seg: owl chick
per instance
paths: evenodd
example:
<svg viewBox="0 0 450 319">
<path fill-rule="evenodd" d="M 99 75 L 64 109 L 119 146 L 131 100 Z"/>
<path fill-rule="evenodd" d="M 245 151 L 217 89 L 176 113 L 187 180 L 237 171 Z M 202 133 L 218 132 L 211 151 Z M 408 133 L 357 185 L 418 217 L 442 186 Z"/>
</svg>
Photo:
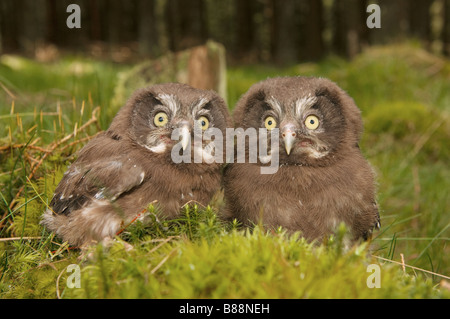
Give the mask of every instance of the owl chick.
<svg viewBox="0 0 450 319">
<path fill-rule="evenodd" d="M 260 167 L 266 165 L 267 159 L 253 163 L 246 162 L 229 164 L 224 171 L 224 185 L 227 214 L 247 225 L 262 223 L 263 225 L 275 228 L 280 226 L 291 232 L 300 231 L 304 237 L 310 240 L 320 239 L 332 233 L 341 222 L 345 223 L 355 239 L 369 239 L 373 229 L 380 227 L 380 220 L 375 197 L 374 174 L 371 167 L 362 155 L 358 145 L 363 128 L 360 112 L 352 99 L 334 83 L 326 79 L 305 77 L 284 77 L 265 80 L 252 86 L 239 100 L 234 111 L 235 126 L 245 130 L 249 128 L 264 129 L 270 134 L 279 134 L 279 147 L 268 150 L 273 159 L 278 159 L 279 163 L 278 170 L 273 174 L 261 174 Z"/>
<path fill-rule="evenodd" d="M 184 154 L 205 153 L 207 141 L 200 139 L 201 143 L 193 145 L 197 134 L 201 136 L 209 128 L 217 128 L 224 132 L 232 123 L 225 102 L 215 92 L 196 89 L 184 84 L 170 83 L 157 85 L 136 91 L 123 108 L 117 114 L 108 130 L 101 133 L 93 139 L 80 151 L 77 159 L 69 167 L 56 189 L 48 210 L 44 213 L 42 224 L 66 241 L 75 246 L 85 246 L 93 242 L 112 238 L 125 225 L 138 216 L 142 210 L 156 201 L 163 217 L 172 218 L 179 216 L 180 207 L 191 201 L 207 204 L 221 186 L 221 164 L 217 161 L 206 163 L 202 161 L 185 161 L 175 163 L 173 149 L 178 146 L 179 152 Z M 175 140 L 171 134 L 177 132 Z"/>
</svg>

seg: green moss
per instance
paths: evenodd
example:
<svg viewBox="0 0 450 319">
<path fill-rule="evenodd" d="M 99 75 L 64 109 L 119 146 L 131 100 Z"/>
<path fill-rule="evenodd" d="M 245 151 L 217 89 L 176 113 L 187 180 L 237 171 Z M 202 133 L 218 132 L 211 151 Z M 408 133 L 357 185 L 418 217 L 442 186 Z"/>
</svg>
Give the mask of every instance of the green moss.
<svg viewBox="0 0 450 319">
<path fill-rule="evenodd" d="M 65 297 L 70 298 L 406 298 L 444 298 L 447 292 L 434 289 L 431 282 L 402 272 L 400 267 L 387 264 L 379 264 L 377 260 L 367 255 L 367 248 L 357 247 L 351 251 L 336 253 L 336 243 L 330 242 L 326 245 L 317 247 L 300 240 L 295 236 L 290 238 L 282 234 L 275 236 L 266 234 L 257 228 L 253 232 L 243 231 L 233 231 L 216 236 L 215 241 L 174 239 L 160 246 L 155 242 L 142 244 L 129 253 L 125 253 L 118 242 L 113 253 L 106 254 L 102 251 L 96 251 L 96 263 L 89 263 L 82 267 L 81 289 L 65 289 Z M 370 288 L 367 284 L 371 273 L 367 268 L 371 263 L 380 266 L 380 288 Z"/>
<path fill-rule="evenodd" d="M 42 232 L 42 228 L 40 225 L 41 217 L 44 212 L 49 206 L 54 191 L 57 185 L 62 178 L 64 172 L 64 168 L 58 168 L 54 173 L 45 175 L 36 182 L 28 182 L 23 196 L 19 199 L 16 210 L 18 212 L 13 215 L 13 221 L 11 228 L 12 233 L 18 236 L 40 236 Z"/>
<path fill-rule="evenodd" d="M 444 111 L 438 110 L 425 106 L 424 104 L 412 101 L 392 101 L 378 103 L 366 114 L 364 121 L 366 134 L 364 139 L 373 139 L 368 144 L 375 144 L 382 139 L 386 142 L 393 138 L 393 148 L 397 148 L 404 152 L 406 148 L 410 148 L 410 152 L 420 153 L 421 158 L 444 159 L 450 157 L 450 151 L 447 147 L 442 147 L 450 138 L 450 120 Z"/>
<path fill-rule="evenodd" d="M 389 132 L 396 138 L 403 138 L 411 133 L 418 134 L 424 134 L 432 123 L 437 120 L 436 116 L 422 104 L 416 102 L 395 101 L 375 105 L 365 119 L 365 125 L 366 129 L 369 133 L 378 134 Z"/>
</svg>

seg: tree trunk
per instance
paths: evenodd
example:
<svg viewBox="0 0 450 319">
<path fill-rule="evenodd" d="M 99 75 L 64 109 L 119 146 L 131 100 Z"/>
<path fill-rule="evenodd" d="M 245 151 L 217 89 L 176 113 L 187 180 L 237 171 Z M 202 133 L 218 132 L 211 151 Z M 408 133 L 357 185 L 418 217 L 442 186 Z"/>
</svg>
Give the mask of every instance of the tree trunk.
<svg viewBox="0 0 450 319">
<path fill-rule="evenodd" d="M 369 34 L 366 23 L 366 0 L 335 0 L 333 7 L 333 12 L 335 27 L 333 38 L 333 48 L 336 53 L 347 57 L 352 58 L 358 54 L 367 43 Z"/>
<path fill-rule="evenodd" d="M 121 0 L 108 0 L 108 9 L 105 13 L 107 14 L 108 39 L 110 45 L 115 45 L 121 42 L 121 35 L 123 26 L 122 19 L 122 6 L 123 4 Z"/>
<path fill-rule="evenodd" d="M 414 36 L 422 40 L 428 45 L 431 43 L 431 30 L 430 7 L 433 0 L 410 0 L 409 13 L 409 23 L 410 35 Z"/>
<path fill-rule="evenodd" d="M 198 46 L 185 50 L 174 53 L 170 52 L 153 60 L 147 60 L 120 74 L 118 83 L 115 88 L 114 96 L 112 102 L 112 108 L 116 109 L 126 101 L 126 100 L 137 88 L 149 86 L 157 83 L 174 82 L 185 83 L 197 88 L 214 90 L 226 100 L 226 61 L 225 48 L 220 44 L 209 40 L 206 45 Z"/>
<path fill-rule="evenodd" d="M 0 3 L 0 16 L 1 48 L 0 52 L 11 52 L 15 51 L 19 49 L 19 40 L 18 42 L 20 32 L 19 27 L 16 20 L 18 15 L 20 14 L 20 7 L 19 9 L 17 1 L 11 0 L 2 0 Z"/>
<path fill-rule="evenodd" d="M 308 60 L 318 60 L 323 56 L 324 52 L 323 29 L 324 29 L 323 18 L 323 5 L 321 0 L 308 0 L 308 5 L 306 18 L 306 30 L 308 35 L 305 39 L 305 45 L 304 50 L 301 50 L 301 57 Z"/>
<path fill-rule="evenodd" d="M 139 20 L 138 25 L 138 30 L 139 52 L 145 55 L 149 55 L 153 58 L 159 54 L 159 39 L 157 29 L 156 17 L 155 10 L 155 1 L 139 0 L 138 7 Z"/>
<path fill-rule="evenodd" d="M 272 39 L 273 57 L 275 62 L 285 64 L 298 61 L 299 57 L 299 41 L 301 38 L 297 6 L 298 2 L 294 0 L 288 0 L 280 1 L 272 0 L 273 10 L 273 14 L 272 25 L 273 23 Z"/>
<path fill-rule="evenodd" d="M 177 44 L 179 42 L 178 38 L 179 36 L 177 28 L 176 18 L 177 8 L 177 0 L 167 0 L 164 10 L 165 26 L 166 24 L 168 47 L 170 51 L 175 51 L 179 48 Z"/>
<path fill-rule="evenodd" d="M 254 48 L 254 30 L 255 30 L 254 26 L 252 5 L 253 1 L 251 0 L 235 0 L 234 4 L 236 11 L 236 48 L 235 52 L 238 58 L 240 59 L 244 58 L 251 53 Z"/>
<path fill-rule="evenodd" d="M 169 0 L 166 5 L 166 19 L 168 27 L 169 43 L 169 48 L 173 51 L 179 51 L 205 42 L 207 38 L 206 15 L 206 11 L 202 0 L 194 0 L 190 1 L 180 0 Z"/>
<path fill-rule="evenodd" d="M 394 1 L 390 0 L 379 0 L 378 2 L 381 12 L 381 29 L 376 29 L 371 32 L 371 43 L 382 44 L 388 43 L 389 41 L 396 40 L 402 40 L 408 37 L 409 23 L 409 16 L 408 11 L 410 0 L 398 0 Z"/>
<path fill-rule="evenodd" d="M 443 52 L 445 55 L 450 56 L 450 0 L 444 0 L 444 17 L 442 34 Z"/>
<path fill-rule="evenodd" d="M 90 29 L 89 38 L 90 40 L 99 41 L 101 38 L 101 29 L 100 16 L 99 5 L 97 0 L 91 0 L 86 4 L 88 5 L 89 15 L 89 25 Z"/>
<path fill-rule="evenodd" d="M 25 0 L 20 2 L 21 18 L 13 17 L 17 20 L 14 22 L 20 24 L 20 30 L 19 43 L 22 49 L 29 53 L 34 52 L 38 44 L 43 42 L 45 38 L 46 12 L 44 9 L 45 7 L 45 1 L 41 0 L 37 1 L 33 0 Z"/>
</svg>

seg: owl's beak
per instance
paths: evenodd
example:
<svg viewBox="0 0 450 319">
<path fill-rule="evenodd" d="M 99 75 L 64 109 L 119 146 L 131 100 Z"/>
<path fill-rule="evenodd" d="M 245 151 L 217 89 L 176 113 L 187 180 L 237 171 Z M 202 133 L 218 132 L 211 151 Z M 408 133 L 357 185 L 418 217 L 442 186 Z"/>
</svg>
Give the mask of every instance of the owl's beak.
<svg viewBox="0 0 450 319">
<path fill-rule="evenodd" d="M 181 145 L 184 152 L 188 146 L 190 142 L 191 135 L 190 133 L 189 126 L 185 124 L 180 127 L 181 139 Z"/>
<path fill-rule="evenodd" d="M 288 125 L 283 126 L 281 130 L 281 134 L 283 139 L 285 148 L 287 155 L 289 155 L 291 151 L 295 141 L 296 137 L 295 126 L 291 124 L 286 124 Z"/>
</svg>

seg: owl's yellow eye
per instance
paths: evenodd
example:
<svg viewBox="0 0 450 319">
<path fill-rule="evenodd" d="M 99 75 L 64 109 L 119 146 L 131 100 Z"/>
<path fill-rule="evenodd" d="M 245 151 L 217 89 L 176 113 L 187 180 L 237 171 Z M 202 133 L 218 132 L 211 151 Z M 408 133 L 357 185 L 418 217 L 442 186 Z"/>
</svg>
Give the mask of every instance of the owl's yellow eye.
<svg viewBox="0 0 450 319">
<path fill-rule="evenodd" d="M 168 121 L 168 117 L 166 113 L 162 112 L 160 112 L 156 114 L 154 118 L 154 124 L 158 127 L 162 127 L 166 125 Z"/>
<path fill-rule="evenodd" d="M 209 120 L 205 116 L 201 116 L 200 118 L 199 116 L 198 122 L 202 130 L 204 130 L 208 129 L 209 125 Z"/>
<path fill-rule="evenodd" d="M 271 116 L 268 116 L 265 120 L 265 126 L 267 130 L 274 130 L 272 129 L 276 128 L 277 124 L 276 120 Z"/>
<path fill-rule="evenodd" d="M 313 130 L 317 129 L 319 125 L 319 120 L 317 116 L 311 115 L 307 117 L 305 121 L 305 125 L 308 129 Z"/>
</svg>

